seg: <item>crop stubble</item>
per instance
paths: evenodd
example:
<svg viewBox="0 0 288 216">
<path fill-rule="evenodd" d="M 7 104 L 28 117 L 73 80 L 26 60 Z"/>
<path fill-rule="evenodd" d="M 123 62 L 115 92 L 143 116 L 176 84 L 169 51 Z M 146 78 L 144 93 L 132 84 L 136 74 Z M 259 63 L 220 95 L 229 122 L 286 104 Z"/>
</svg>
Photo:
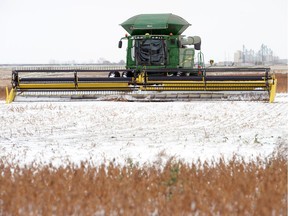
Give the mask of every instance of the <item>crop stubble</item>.
<svg viewBox="0 0 288 216">
<path fill-rule="evenodd" d="M 284 156 L 278 155 L 265 161 L 257 160 L 252 162 L 248 162 L 234 158 L 229 161 L 222 159 L 211 164 L 201 163 L 186 164 L 180 161 L 170 160 L 162 167 L 151 166 L 147 167 L 140 167 L 132 163 L 120 167 L 112 164 L 105 166 L 96 167 L 84 161 L 79 167 L 71 164 L 66 167 L 54 168 L 48 165 L 40 168 L 36 166 L 21 168 L 16 165 L 8 165 L 1 159 L 0 164 L 1 169 L 0 182 L 0 215 L 153 215 L 190 215 L 246 215 L 287 215 L 287 161 Z"/>
</svg>

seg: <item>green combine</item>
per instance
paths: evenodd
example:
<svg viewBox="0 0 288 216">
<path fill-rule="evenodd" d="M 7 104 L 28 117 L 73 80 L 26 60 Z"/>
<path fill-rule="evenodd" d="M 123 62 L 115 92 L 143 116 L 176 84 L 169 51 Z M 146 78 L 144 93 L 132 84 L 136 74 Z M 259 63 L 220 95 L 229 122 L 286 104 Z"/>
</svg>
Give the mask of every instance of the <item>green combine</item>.
<svg viewBox="0 0 288 216">
<path fill-rule="evenodd" d="M 194 60 L 195 50 L 200 50 L 201 44 L 201 40 L 199 36 L 189 37 L 185 37 L 181 34 L 191 25 L 187 21 L 180 17 L 173 14 L 144 14 L 135 16 L 122 23 L 121 26 L 131 35 L 121 39 L 127 39 L 128 43 L 126 61 L 126 65 L 127 69 L 141 69 L 144 65 L 146 69 L 159 69 L 167 68 L 174 69 L 179 68 L 179 73 L 176 75 L 185 75 L 181 72 L 181 68 L 194 68 Z M 121 40 L 119 43 L 119 49 L 123 45 Z M 190 45 L 194 45 L 194 47 L 186 47 Z"/>
<path fill-rule="evenodd" d="M 190 25 L 185 19 L 173 14 L 142 14 L 131 17 L 120 25 L 129 33 L 119 41 L 119 48 L 122 48 L 122 41 L 127 40 L 126 68 L 100 68 L 95 66 L 65 67 L 45 67 L 15 68 L 12 73 L 12 90 L 7 95 L 7 103 L 14 101 L 43 101 L 108 100 L 143 101 L 174 101 L 213 100 L 261 100 L 273 102 L 275 97 L 277 80 L 274 75 L 270 73 L 270 68 L 258 67 L 259 68 L 213 67 L 206 68 L 201 50 L 201 40 L 199 36 L 184 36 L 183 33 Z"/>
</svg>

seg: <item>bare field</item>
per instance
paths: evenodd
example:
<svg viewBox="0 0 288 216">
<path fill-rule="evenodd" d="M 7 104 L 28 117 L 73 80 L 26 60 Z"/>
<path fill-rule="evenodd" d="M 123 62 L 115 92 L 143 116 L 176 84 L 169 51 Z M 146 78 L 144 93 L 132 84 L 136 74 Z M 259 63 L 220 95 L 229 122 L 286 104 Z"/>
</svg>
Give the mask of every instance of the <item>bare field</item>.
<svg viewBox="0 0 288 216">
<path fill-rule="evenodd" d="M 5 89 L 7 85 L 10 89 L 11 87 L 11 73 L 12 73 L 11 69 L 1 69 L 0 67 L 0 100 L 3 99 L 5 99 L 6 95 L 6 91 Z"/>
<path fill-rule="evenodd" d="M 277 73 L 275 74 L 277 81 L 277 93 L 287 93 L 288 91 L 288 73 Z"/>
</svg>

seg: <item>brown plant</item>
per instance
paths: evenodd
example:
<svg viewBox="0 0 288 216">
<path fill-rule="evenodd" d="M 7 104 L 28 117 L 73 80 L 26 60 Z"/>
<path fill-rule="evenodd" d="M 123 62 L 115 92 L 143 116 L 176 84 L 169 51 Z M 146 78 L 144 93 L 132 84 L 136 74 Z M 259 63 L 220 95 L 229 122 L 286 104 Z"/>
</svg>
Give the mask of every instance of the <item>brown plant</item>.
<svg viewBox="0 0 288 216">
<path fill-rule="evenodd" d="M 136 165 L 118 166 L 111 163 L 107 166 L 103 165 L 98 167 L 93 166 L 87 162 L 83 162 L 79 167 L 72 163 L 65 167 L 56 168 L 51 165 L 41 166 L 34 165 L 23 167 L 13 164 L 8 164 L 0 159 L 0 215 L 287 215 L 287 159 L 280 156 L 265 160 L 259 160 L 248 162 L 235 158 L 229 161 L 222 159 L 210 163 L 200 162 L 189 164 L 170 159 L 164 167 L 148 166 L 140 167 Z"/>
</svg>

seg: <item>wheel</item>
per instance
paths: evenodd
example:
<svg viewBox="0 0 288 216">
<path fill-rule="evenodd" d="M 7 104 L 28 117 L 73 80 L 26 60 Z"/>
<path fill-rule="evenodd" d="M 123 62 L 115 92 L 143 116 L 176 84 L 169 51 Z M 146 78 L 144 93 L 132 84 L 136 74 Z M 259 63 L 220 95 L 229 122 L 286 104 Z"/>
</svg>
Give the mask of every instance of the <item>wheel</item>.
<svg viewBox="0 0 288 216">
<path fill-rule="evenodd" d="M 177 72 L 177 76 L 185 76 L 186 75 L 185 72 L 179 71 Z"/>
<path fill-rule="evenodd" d="M 122 73 L 122 77 L 126 78 L 129 77 L 133 77 L 133 72 L 131 71 L 125 71 Z"/>
<path fill-rule="evenodd" d="M 120 77 L 120 75 L 119 71 L 111 71 L 108 76 L 110 78 Z"/>
<path fill-rule="evenodd" d="M 174 72 L 175 73 L 171 72 L 167 72 L 166 75 L 166 76 L 173 77 L 171 76 L 176 76 L 178 74 Z"/>
</svg>

